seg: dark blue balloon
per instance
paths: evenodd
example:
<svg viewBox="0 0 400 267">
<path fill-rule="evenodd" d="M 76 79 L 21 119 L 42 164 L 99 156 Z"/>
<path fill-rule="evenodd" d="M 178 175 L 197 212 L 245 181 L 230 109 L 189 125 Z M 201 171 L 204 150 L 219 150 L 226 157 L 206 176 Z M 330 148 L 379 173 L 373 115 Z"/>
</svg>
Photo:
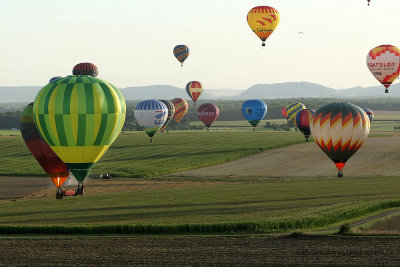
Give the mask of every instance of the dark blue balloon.
<svg viewBox="0 0 400 267">
<path fill-rule="evenodd" d="M 267 107 L 266 103 L 261 100 L 255 99 L 251 100 L 249 100 L 245 101 L 242 105 L 242 112 L 244 116 L 249 122 L 253 127 L 256 127 L 260 120 L 262 120 L 265 116 L 267 112 Z"/>
</svg>

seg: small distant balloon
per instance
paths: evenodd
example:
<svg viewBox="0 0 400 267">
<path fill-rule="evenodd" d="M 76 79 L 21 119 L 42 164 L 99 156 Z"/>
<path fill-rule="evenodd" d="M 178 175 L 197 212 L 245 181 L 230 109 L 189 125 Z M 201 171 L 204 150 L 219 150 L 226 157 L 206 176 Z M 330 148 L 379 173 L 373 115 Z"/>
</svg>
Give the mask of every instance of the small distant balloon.
<svg viewBox="0 0 400 267">
<path fill-rule="evenodd" d="M 255 132 L 255 128 L 262 119 L 264 119 L 264 118 L 267 113 L 267 106 L 265 102 L 261 100 L 257 99 L 251 99 L 253 100 L 248 100 L 243 103 L 241 108 L 242 112 L 243 115 L 254 128 L 253 129 Z"/>
<path fill-rule="evenodd" d="M 174 55 L 181 64 L 182 67 L 185 60 L 186 60 L 189 55 L 190 54 L 189 49 L 186 45 L 178 45 L 174 47 L 173 52 Z"/>
<path fill-rule="evenodd" d="M 268 6 L 258 6 L 253 8 L 248 12 L 247 16 L 247 20 L 248 24 L 253 32 L 260 38 L 262 42 L 262 46 L 265 46 L 265 42 L 267 38 L 271 35 L 278 25 L 280 20 L 280 16 L 278 12 L 275 8 Z"/>
<path fill-rule="evenodd" d="M 189 96 L 190 96 L 193 101 L 194 105 L 195 105 L 196 102 L 198 98 L 199 98 L 203 91 L 203 87 L 201 83 L 197 81 L 190 81 L 186 86 L 186 91 Z"/>
<path fill-rule="evenodd" d="M 298 32 L 298 35 L 300 39 L 304 36 L 304 32 Z"/>
<path fill-rule="evenodd" d="M 152 138 L 156 132 L 160 129 L 165 122 L 167 118 L 168 114 L 168 109 L 166 105 L 160 101 L 154 100 L 146 100 L 139 103 L 135 108 L 134 112 L 134 116 L 139 125 L 143 127 L 145 132 L 150 138 L 150 142 L 152 142 Z"/>
<path fill-rule="evenodd" d="M 304 109 L 297 112 L 296 116 L 295 123 L 297 127 L 303 134 L 306 139 L 307 143 L 310 135 L 310 124 L 312 120 L 312 117 L 315 112 L 313 109 Z"/>
<path fill-rule="evenodd" d="M 299 102 L 295 102 L 291 104 L 286 106 L 286 109 L 287 119 L 293 122 L 294 122 L 297 112 L 298 112 L 303 109 L 305 109 L 305 105 Z"/>
<path fill-rule="evenodd" d="M 205 103 L 207 104 L 202 104 L 197 110 L 197 115 L 202 122 L 204 123 L 208 130 L 212 123 L 218 118 L 219 114 L 219 110 L 217 106 L 213 104 L 209 103 Z"/>
<path fill-rule="evenodd" d="M 367 65 L 370 71 L 375 78 L 386 88 L 384 93 L 388 93 L 388 88 L 399 75 L 400 71 L 400 49 L 394 46 L 390 45 L 380 45 L 370 50 L 368 54 L 366 59 Z"/>
<path fill-rule="evenodd" d="M 175 98 L 171 100 L 171 102 L 175 107 L 175 112 L 174 117 L 177 122 L 181 122 L 180 121 L 185 115 L 188 110 L 188 104 L 185 99 L 179 98 Z"/>
<path fill-rule="evenodd" d="M 175 111 L 175 106 L 170 101 L 166 100 L 158 100 L 161 102 L 165 104 L 168 110 L 168 114 L 166 120 L 162 126 L 161 127 L 161 131 L 164 131 L 167 126 L 172 118 L 174 117 Z"/>
<path fill-rule="evenodd" d="M 282 107 L 282 111 L 281 112 L 284 118 L 287 119 L 288 119 L 286 111 L 286 107 L 284 107 L 286 106 Z"/>
<path fill-rule="evenodd" d="M 73 75 L 89 75 L 97 78 L 98 72 L 97 66 L 92 63 L 80 63 L 76 65 L 75 65 L 73 69 Z"/>
<path fill-rule="evenodd" d="M 367 108 L 363 108 L 363 109 L 366 113 L 368 116 L 370 120 L 371 123 L 374 117 L 373 111 L 371 109 Z"/>
</svg>

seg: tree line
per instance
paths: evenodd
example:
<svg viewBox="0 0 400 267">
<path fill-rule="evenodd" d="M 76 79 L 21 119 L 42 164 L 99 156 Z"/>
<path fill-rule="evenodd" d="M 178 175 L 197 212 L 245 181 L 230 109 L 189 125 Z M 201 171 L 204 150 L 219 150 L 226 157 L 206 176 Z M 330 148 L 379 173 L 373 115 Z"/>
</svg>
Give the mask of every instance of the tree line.
<svg viewBox="0 0 400 267">
<path fill-rule="evenodd" d="M 369 108 L 373 110 L 400 111 L 400 98 L 356 99 L 316 98 L 293 98 L 289 99 L 266 99 L 262 100 L 267 104 L 267 112 L 266 119 L 282 119 L 282 108 L 294 102 L 302 102 L 307 108 L 311 108 L 315 110 L 324 105 L 334 102 L 347 102 L 352 103 L 363 108 Z M 244 100 L 210 100 L 204 101 L 199 100 L 194 107 L 192 101 L 188 101 L 189 107 L 188 112 L 179 124 L 174 120 L 171 121 L 168 127 L 171 129 L 192 129 L 196 127 L 190 125 L 190 122 L 199 121 L 196 110 L 201 104 L 209 102 L 217 105 L 220 111 L 220 114 L 218 118 L 219 121 L 235 121 L 244 120 L 241 110 L 241 106 Z M 10 129 L 15 128 L 19 129 L 19 120 L 21 115 L 22 109 L 21 110 L 11 111 L 0 113 L 0 129 Z M 141 130 L 134 117 L 134 108 L 141 101 L 127 101 L 126 120 L 124 126 L 124 130 Z"/>
</svg>

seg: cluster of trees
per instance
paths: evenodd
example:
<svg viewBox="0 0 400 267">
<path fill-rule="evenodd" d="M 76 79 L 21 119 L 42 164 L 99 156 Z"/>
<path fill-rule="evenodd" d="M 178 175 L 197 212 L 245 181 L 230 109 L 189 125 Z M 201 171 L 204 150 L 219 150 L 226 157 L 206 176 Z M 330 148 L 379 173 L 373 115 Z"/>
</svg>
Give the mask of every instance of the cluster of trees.
<svg viewBox="0 0 400 267">
<path fill-rule="evenodd" d="M 0 129 L 12 129 L 14 128 L 19 129 L 20 127 L 20 123 L 21 111 L 8 111 L 10 112 L 0 113 Z"/>
<path fill-rule="evenodd" d="M 347 99 L 325 98 L 294 98 L 290 99 L 264 99 L 268 106 L 267 119 L 283 119 L 281 108 L 294 102 L 301 102 L 308 108 L 317 109 L 322 106 L 334 102 L 349 102 L 364 108 L 366 107 L 372 110 L 385 110 L 400 111 L 400 98 L 360 99 Z M 220 114 L 218 118 L 219 121 L 235 121 L 244 120 L 241 110 L 241 106 L 244 101 L 240 100 L 213 100 L 212 102 L 217 105 L 220 111 Z M 199 100 L 195 107 L 191 101 L 188 101 L 189 105 L 189 110 L 179 124 L 174 119 L 170 123 L 167 129 L 179 129 L 184 130 L 188 129 L 203 128 L 201 127 L 190 126 L 190 122 L 199 121 L 197 114 L 197 107 L 209 101 Z M 0 113 L 0 129 L 10 129 L 15 128 L 19 129 L 19 121 L 23 107 L 18 110 L 9 111 L 4 113 Z M 134 117 L 134 108 L 141 101 L 127 101 L 127 110 L 124 130 L 141 130 Z M 291 125 L 267 123 L 266 128 L 279 129 L 286 130 Z M 0 109 L 5 107 L 10 108 L 8 104 L 0 104 Z"/>
</svg>

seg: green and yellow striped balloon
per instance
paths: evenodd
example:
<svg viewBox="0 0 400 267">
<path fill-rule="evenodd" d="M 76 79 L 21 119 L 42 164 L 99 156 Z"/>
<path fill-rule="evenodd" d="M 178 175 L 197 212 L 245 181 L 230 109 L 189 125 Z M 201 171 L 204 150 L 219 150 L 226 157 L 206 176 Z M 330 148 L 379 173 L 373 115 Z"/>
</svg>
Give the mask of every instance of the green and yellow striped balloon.
<svg viewBox="0 0 400 267">
<path fill-rule="evenodd" d="M 81 183 L 88 174 L 92 166 L 100 159 L 120 133 L 125 120 L 126 107 L 124 98 L 118 89 L 109 83 L 98 78 L 84 75 L 72 76 L 62 78 L 48 84 L 40 90 L 33 105 L 35 123 L 40 133 L 60 159 L 66 163 L 77 180 Z"/>
</svg>

